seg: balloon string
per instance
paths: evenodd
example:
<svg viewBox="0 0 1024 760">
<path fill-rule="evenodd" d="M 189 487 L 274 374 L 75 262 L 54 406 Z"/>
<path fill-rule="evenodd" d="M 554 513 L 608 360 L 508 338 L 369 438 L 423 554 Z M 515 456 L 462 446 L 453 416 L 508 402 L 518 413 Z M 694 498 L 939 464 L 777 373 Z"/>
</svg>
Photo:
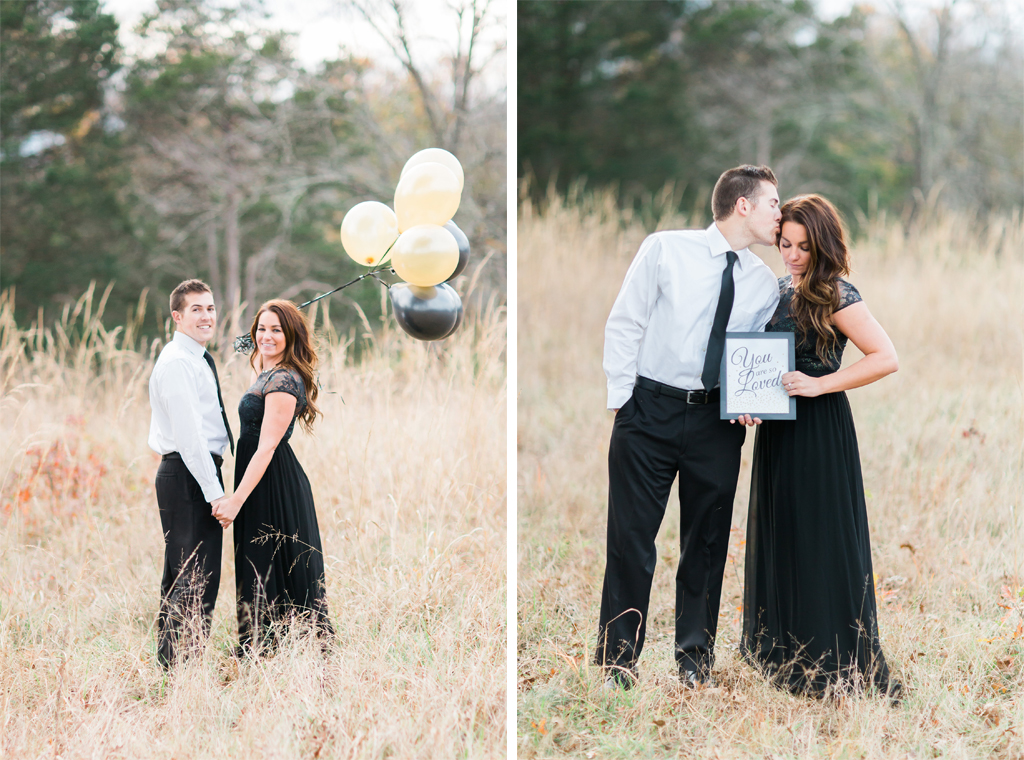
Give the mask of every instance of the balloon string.
<svg viewBox="0 0 1024 760">
<path fill-rule="evenodd" d="M 383 270 L 373 270 L 362 275 L 349 282 L 330 291 L 314 298 L 298 306 L 298 310 L 304 308 L 316 302 L 350 286 L 368 277 L 372 277 L 386 287 L 391 287 L 379 279 L 378 274 Z M 395 273 L 395 269 L 388 269 L 391 273 Z"/>
<path fill-rule="evenodd" d="M 313 303 L 322 299 L 354 284 L 368 277 L 372 277 L 389 289 L 390 285 L 382 281 L 378 276 L 381 271 L 388 271 L 393 274 L 397 273 L 392 267 L 386 270 L 382 269 L 374 269 L 335 289 L 327 293 L 321 295 L 302 304 L 297 307 L 299 309 L 305 308 Z M 386 257 L 393 247 L 397 242 L 397 238 L 383 254 L 382 258 Z"/>
<path fill-rule="evenodd" d="M 302 309 L 317 301 L 360 281 L 370 276 L 387 289 L 390 289 L 391 285 L 380 279 L 379 275 L 382 270 L 379 269 L 368 272 L 345 284 L 329 292 L 308 301 L 296 307 Z M 325 391 L 320 381 L 320 373 L 318 372 L 316 378 L 317 385 L 320 390 L 332 394 L 338 392 Z M 395 275 L 395 270 L 391 268 L 387 270 Z M 342 403 L 345 403 L 343 396 L 339 393 Z"/>
<path fill-rule="evenodd" d="M 299 305 L 297 308 L 302 309 L 316 302 L 367 278 L 371 277 L 387 289 L 390 289 L 391 285 L 383 281 L 379 276 L 384 270 L 396 275 L 394 268 L 388 268 L 386 269 L 376 269 L 368 272 L 335 289 L 314 298 Z M 235 338 L 233 342 L 233 346 L 236 352 L 245 353 L 251 353 L 256 350 L 250 335 L 246 333 Z"/>
</svg>

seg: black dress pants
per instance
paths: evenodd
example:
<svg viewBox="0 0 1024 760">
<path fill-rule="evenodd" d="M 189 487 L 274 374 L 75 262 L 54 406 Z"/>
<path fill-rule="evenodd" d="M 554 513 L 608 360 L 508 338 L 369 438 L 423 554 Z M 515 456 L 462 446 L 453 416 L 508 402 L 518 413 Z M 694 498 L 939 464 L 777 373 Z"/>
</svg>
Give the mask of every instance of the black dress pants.
<svg viewBox="0 0 1024 760">
<path fill-rule="evenodd" d="M 156 492 L 165 544 L 164 565 L 161 586 L 161 599 L 157 622 L 157 652 L 160 663 L 166 667 L 174 663 L 184 650 L 197 649 L 208 636 L 219 587 L 222 551 L 223 529 L 214 517 L 198 483 L 180 459 L 163 459 L 158 469 L 155 482 Z M 219 463 L 217 469 L 218 478 L 223 484 Z"/>
<path fill-rule="evenodd" d="M 720 598 L 745 427 L 719 419 L 719 403 L 697 405 L 635 386 L 633 395 L 615 416 L 609 451 L 609 497 L 606 570 L 603 584 L 596 664 L 634 670 L 645 640 L 651 586 L 657 558 L 655 542 L 675 477 L 679 475 L 681 553 L 676 578 L 675 620 L 675 656 L 679 667 L 707 674 L 713 664 Z"/>
</svg>

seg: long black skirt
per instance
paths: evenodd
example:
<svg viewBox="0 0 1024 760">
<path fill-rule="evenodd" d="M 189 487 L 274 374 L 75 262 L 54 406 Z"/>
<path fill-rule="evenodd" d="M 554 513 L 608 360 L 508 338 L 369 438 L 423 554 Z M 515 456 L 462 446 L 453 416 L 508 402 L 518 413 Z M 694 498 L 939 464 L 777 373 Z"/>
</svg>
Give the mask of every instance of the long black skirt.
<svg viewBox="0 0 1024 760">
<path fill-rule="evenodd" d="M 323 553 L 311 486 L 288 441 L 279 444 L 265 473 L 239 512 L 234 522 L 234 548 L 238 621 L 240 644 L 243 649 L 270 645 L 293 624 L 299 622 L 314 626 L 324 641 L 331 640 L 334 634 L 327 610 Z M 238 441 L 235 468 L 235 484 L 237 488 L 258 445 L 258 435 L 242 435 Z"/>
<path fill-rule="evenodd" d="M 900 687 L 891 681 L 879 639 L 867 516 L 858 445 L 851 410 L 845 392 L 810 398 L 798 397 L 796 421 L 765 421 L 759 428 L 755 442 L 747 532 L 743 627 L 741 650 L 745 658 L 781 686 L 795 692 L 822 696 L 831 688 L 874 688 L 893 695 Z"/>
</svg>

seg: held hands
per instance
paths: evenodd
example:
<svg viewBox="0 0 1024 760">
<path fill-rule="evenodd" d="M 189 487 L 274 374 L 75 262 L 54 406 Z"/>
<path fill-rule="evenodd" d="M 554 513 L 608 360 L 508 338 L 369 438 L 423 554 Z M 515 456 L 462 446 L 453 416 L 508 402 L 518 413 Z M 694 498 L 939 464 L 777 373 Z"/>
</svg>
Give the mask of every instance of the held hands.
<svg viewBox="0 0 1024 760">
<path fill-rule="evenodd" d="M 823 389 L 821 379 L 805 375 L 804 373 L 797 371 L 782 374 L 782 380 L 784 389 L 789 396 L 817 397 L 823 393 Z"/>
<path fill-rule="evenodd" d="M 225 530 L 233 521 L 237 515 L 241 507 L 241 503 L 233 496 L 225 496 L 211 502 L 212 514 Z"/>
</svg>

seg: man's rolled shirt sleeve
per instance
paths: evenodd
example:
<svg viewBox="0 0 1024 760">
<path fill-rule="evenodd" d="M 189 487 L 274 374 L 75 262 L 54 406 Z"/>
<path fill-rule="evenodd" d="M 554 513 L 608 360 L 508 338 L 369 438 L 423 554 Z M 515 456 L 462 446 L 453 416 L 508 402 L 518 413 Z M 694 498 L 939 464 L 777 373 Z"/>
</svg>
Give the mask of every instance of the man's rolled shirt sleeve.
<svg viewBox="0 0 1024 760">
<path fill-rule="evenodd" d="M 172 427 L 176 448 L 187 468 L 199 484 L 208 503 L 225 495 L 218 478 L 207 440 L 203 433 L 201 413 L 195 402 L 199 395 L 194 379 L 181 362 L 172 362 L 167 366 L 161 379 L 162 389 L 161 397 L 164 401 Z"/>
<path fill-rule="evenodd" d="M 632 395 L 642 340 L 658 295 L 658 266 L 662 250 L 662 244 L 656 235 L 650 235 L 642 244 L 628 270 L 622 286 L 612 308 L 606 325 L 603 367 L 607 377 L 607 408 L 620 409 Z"/>
</svg>

